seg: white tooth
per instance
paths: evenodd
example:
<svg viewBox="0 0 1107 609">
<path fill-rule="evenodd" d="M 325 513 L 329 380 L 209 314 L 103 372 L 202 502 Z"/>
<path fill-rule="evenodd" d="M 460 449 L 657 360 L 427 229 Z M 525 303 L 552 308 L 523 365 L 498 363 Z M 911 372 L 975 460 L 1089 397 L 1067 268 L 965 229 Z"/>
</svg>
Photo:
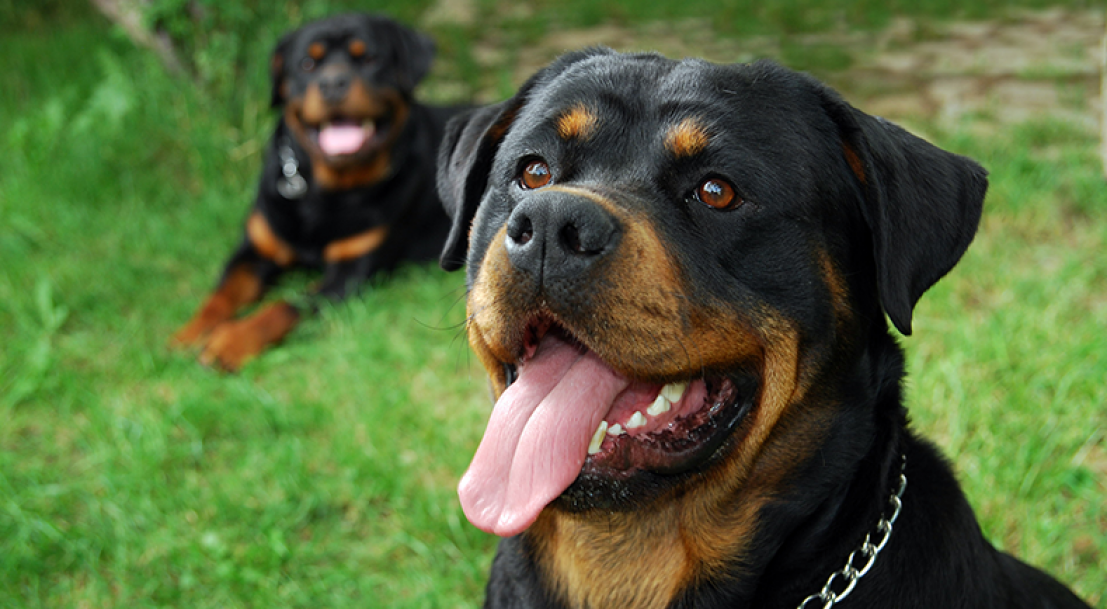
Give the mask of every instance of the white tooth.
<svg viewBox="0 0 1107 609">
<path fill-rule="evenodd" d="M 625 434 L 625 430 L 623 429 L 621 425 L 616 423 L 610 426 L 607 431 L 607 435 L 618 436 Z"/>
<path fill-rule="evenodd" d="M 645 417 L 641 411 L 636 411 L 628 421 L 626 425 L 626 429 L 633 429 L 644 426 L 647 421 Z"/>
<path fill-rule="evenodd" d="M 588 454 L 596 454 L 600 452 L 600 447 L 606 435 L 608 428 L 608 423 L 605 421 L 601 421 L 590 442 L 588 450 Z"/>
<path fill-rule="evenodd" d="M 646 412 L 651 416 L 656 416 L 670 410 L 672 403 L 665 395 L 659 394 L 653 403 L 649 407 Z"/>
<path fill-rule="evenodd" d="M 673 403 L 678 402 L 684 394 L 688 384 L 685 382 L 679 382 L 677 383 L 671 383 L 663 387 L 660 394 Z"/>
</svg>

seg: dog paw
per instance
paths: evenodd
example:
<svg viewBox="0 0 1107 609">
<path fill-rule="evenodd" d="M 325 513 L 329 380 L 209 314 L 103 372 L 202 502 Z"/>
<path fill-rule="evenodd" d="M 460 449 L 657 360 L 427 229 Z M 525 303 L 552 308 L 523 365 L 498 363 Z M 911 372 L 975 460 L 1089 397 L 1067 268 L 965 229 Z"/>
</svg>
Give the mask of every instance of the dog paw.
<svg viewBox="0 0 1107 609">
<path fill-rule="evenodd" d="M 299 314 L 292 306 L 281 301 L 263 309 L 250 317 L 221 324 L 214 329 L 200 356 L 200 362 L 205 365 L 214 367 L 230 372 L 235 372 L 270 345 L 279 341 L 292 329 L 299 319 Z"/>
<path fill-rule="evenodd" d="M 199 360 L 203 365 L 214 367 L 229 372 L 237 372 L 241 367 L 265 348 L 265 341 L 251 328 L 250 317 L 244 320 L 224 323 L 215 328 L 200 355 Z"/>
</svg>

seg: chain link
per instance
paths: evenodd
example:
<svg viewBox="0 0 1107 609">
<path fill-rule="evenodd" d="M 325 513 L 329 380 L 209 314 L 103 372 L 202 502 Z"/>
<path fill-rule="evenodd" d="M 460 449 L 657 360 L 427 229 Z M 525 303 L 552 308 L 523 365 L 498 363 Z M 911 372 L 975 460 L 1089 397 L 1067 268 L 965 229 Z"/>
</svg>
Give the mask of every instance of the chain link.
<svg viewBox="0 0 1107 609">
<path fill-rule="evenodd" d="M 902 509 L 902 499 L 907 483 L 905 472 L 906 455 L 902 455 L 898 489 L 888 499 L 892 508 L 891 515 L 880 519 L 877 524 L 875 532 L 879 541 L 874 544 L 872 534 L 868 533 L 858 548 L 849 554 L 844 567 L 832 573 L 820 592 L 809 596 L 800 603 L 797 609 L 811 609 L 815 607 L 829 609 L 852 593 L 859 579 L 869 572 L 877 557 L 889 540 L 895 523 Z M 841 592 L 835 592 L 835 587 L 841 587 Z M 857 567 L 859 558 L 863 562 Z"/>
</svg>

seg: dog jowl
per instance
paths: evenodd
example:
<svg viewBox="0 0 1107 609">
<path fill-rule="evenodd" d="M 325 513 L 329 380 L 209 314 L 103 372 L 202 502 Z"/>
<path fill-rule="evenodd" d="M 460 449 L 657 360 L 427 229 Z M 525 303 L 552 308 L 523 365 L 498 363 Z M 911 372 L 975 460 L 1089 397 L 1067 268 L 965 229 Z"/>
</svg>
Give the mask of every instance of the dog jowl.
<svg viewBox="0 0 1107 609">
<path fill-rule="evenodd" d="M 990 546 L 943 458 L 908 428 L 901 393 L 904 359 L 885 318 L 907 335 L 920 296 L 955 265 L 975 235 L 987 186 L 985 170 L 971 160 L 936 148 L 888 122 L 865 115 L 818 82 L 770 63 L 731 65 L 593 50 L 567 55 L 531 78 L 512 99 L 452 120 L 440 153 L 437 184 L 453 224 L 441 261 L 448 270 L 467 265 L 468 335 L 498 397 L 484 436 L 458 491 L 470 522 L 503 537 L 487 589 L 487 607 L 790 607 L 835 604 L 858 607 L 1085 607 L 1062 584 Z M 885 541 L 863 577 L 857 574 L 876 541 Z"/>
<path fill-rule="evenodd" d="M 281 115 L 266 151 L 257 197 L 246 218 L 241 242 L 228 261 L 215 291 L 174 338 L 177 344 L 201 348 L 201 361 L 232 370 L 284 336 L 323 298 L 339 300 L 379 273 L 389 271 L 402 262 L 432 259 L 442 247 L 449 225 L 433 187 L 436 153 L 447 119 L 460 109 L 428 107 L 415 101 L 413 90 L 429 71 L 435 48 L 429 38 L 383 16 L 350 13 L 313 22 L 283 36 L 271 56 L 272 104 Z M 283 272 L 297 267 L 324 271 L 322 280 L 301 303 L 277 301 L 242 319 L 235 319 L 241 309 L 259 300 Z"/>
</svg>

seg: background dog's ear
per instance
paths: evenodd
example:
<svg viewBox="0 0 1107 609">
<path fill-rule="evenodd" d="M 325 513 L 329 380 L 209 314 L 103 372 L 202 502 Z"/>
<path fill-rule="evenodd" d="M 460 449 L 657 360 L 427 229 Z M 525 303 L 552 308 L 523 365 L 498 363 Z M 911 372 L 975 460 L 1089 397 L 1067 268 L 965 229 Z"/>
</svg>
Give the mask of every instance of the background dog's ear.
<svg viewBox="0 0 1107 609">
<path fill-rule="evenodd" d="M 877 272 L 877 287 L 882 306 L 897 329 L 904 335 L 910 335 L 913 309 L 921 295 L 941 278 L 957 263 L 973 239 L 979 223 L 987 185 L 987 171 L 971 159 L 941 150 L 890 122 L 858 111 L 824 88 L 826 108 L 839 127 L 843 141 L 843 152 L 850 167 L 861 183 L 865 193 L 861 212 L 871 231 Z"/>
<path fill-rule="evenodd" d="M 286 101 L 285 97 L 284 82 L 284 69 L 287 62 L 287 57 L 293 36 L 293 32 L 285 35 L 281 38 L 271 54 L 270 65 L 271 97 L 271 107 L 274 108 L 280 107 Z"/>
<path fill-rule="evenodd" d="M 380 58 L 393 72 L 394 80 L 406 94 L 411 94 L 418 83 L 422 81 L 430 71 L 436 51 L 435 43 L 429 36 L 398 23 L 390 18 L 376 15 L 366 15 L 369 29 L 380 42 L 377 48 L 388 49 L 389 56 Z"/>
<path fill-rule="evenodd" d="M 441 267 L 452 272 L 465 264 L 469 228 L 486 189 L 489 175 L 495 155 L 531 92 L 545 85 L 553 77 L 575 63 L 592 56 L 613 53 L 610 49 L 593 48 L 564 55 L 532 76 L 512 98 L 501 103 L 472 110 L 451 119 L 439 149 L 437 169 L 437 184 L 439 195 L 452 222 L 451 229 L 440 258 Z"/>
</svg>

